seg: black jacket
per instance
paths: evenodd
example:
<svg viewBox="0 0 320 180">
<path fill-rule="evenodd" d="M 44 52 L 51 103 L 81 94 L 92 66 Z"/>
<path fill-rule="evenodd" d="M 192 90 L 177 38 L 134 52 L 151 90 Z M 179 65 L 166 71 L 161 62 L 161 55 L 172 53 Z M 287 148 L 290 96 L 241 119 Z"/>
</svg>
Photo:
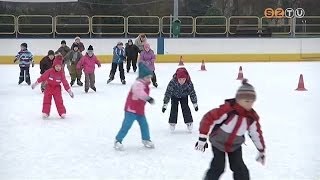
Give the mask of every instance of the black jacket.
<svg viewBox="0 0 320 180">
<path fill-rule="evenodd" d="M 50 59 L 48 56 L 45 56 L 40 62 L 40 74 L 42 74 L 47 70 L 51 68 L 52 68 L 53 64 L 53 60 L 55 59 L 51 60 Z"/>
<path fill-rule="evenodd" d="M 139 48 L 135 45 L 134 44 L 130 45 L 127 43 L 126 44 L 125 51 L 126 57 L 131 58 L 137 59 L 136 58 L 138 57 L 138 53 L 140 52 Z"/>
</svg>

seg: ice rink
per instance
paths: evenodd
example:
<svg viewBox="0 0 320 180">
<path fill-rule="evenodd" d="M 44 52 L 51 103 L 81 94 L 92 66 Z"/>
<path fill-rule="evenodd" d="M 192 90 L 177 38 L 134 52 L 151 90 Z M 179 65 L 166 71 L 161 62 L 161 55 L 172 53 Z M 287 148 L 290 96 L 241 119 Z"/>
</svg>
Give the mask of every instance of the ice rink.
<svg viewBox="0 0 320 180">
<path fill-rule="evenodd" d="M 152 141 L 155 143 L 156 149 L 147 149 L 143 147 L 140 137 L 140 130 L 136 122 L 123 142 L 125 150 L 120 152 L 113 149 L 114 138 L 120 127 L 124 116 L 124 104 L 129 89 L 138 74 L 132 73 L 126 74 L 127 85 L 121 85 L 118 71 L 114 81 L 107 86 L 110 64 L 103 64 L 101 68 L 96 68 L 96 82 L 97 92 L 90 91 L 86 95 L 83 88 L 76 85 L 72 88 L 75 94 L 75 99 L 70 98 L 67 92 L 63 92 L 64 102 L 67 109 L 67 119 L 59 119 L 54 103 L 52 105 L 50 118 L 46 120 L 41 119 L 42 100 L 43 96 L 39 85 L 34 91 L 27 84 L 18 85 L 19 65 L 0 65 L 0 72 L 1 81 L 0 88 L 0 180 L 8 180 L 41 179 L 45 180 L 54 179 L 138 179 L 163 179 L 200 180 L 209 166 L 212 156 L 211 147 L 204 153 L 194 150 L 194 145 L 198 138 L 198 128 L 200 120 L 205 113 L 223 103 L 224 99 L 234 97 L 240 82 L 236 80 L 239 66 L 243 67 L 244 75 L 256 89 L 257 97 L 255 108 L 259 115 L 266 144 L 266 165 L 263 166 L 255 161 L 257 150 L 248 136 L 246 138 L 246 145 L 243 145 L 243 157 L 253 180 L 320 180 L 320 119 L 318 114 L 320 95 L 320 63 L 309 63 L 226 63 L 206 64 L 207 71 L 199 71 L 200 64 L 185 64 L 191 76 L 198 98 L 199 111 L 195 112 L 190 101 L 194 122 L 194 129 L 192 134 L 188 133 L 180 111 L 176 132 L 170 133 L 168 123 L 170 104 L 165 114 L 161 112 L 165 90 L 178 64 L 156 64 L 156 71 L 159 87 L 151 89 L 151 95 L 156 101 L 155 105 L 146 104 L 146 114 L 150 128 Z M 300 74 L 304 74 L 304 81 L 308 92 L 295 91 Z M 31 71 L 31 79 L 33 83 L 39 75 L 39 68 L 37 64 Z M 232 174 L 227 164 L 222 180 L 232 180 Z"/>
</svg>

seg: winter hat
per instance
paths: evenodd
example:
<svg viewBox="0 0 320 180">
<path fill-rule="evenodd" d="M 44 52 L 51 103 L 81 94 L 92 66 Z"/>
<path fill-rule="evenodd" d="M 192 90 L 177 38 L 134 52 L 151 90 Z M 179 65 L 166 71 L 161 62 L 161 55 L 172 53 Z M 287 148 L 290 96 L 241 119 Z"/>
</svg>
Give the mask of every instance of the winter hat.
<svg viewBox="0 0 320 180">
<path fill-rule="evenodd" d="M 57 65 L 61 65 L 62 67 L 63 61 L 63 57 L 61 55 L 57 55 L 54 60 L 53 63 L 53 67 Z"/>
<path fill-rule="evenodd" d="M 20 46 L 27 48 L 27 43 L 22 43 Z"/>
<path fill-rule="evenodd" d="M 48 52 L 48 56 L 51 55 L 55 55 L 54 51 L 53 50 L 49 50 Z"/>
<path fill-rule="evenodd" d="M 151 70 L 144 64 L 140 62 L 138 65 L 139 69 L 139 73 L 138 78 L 143 78 L 145 77 L 153 74 Z"/>
<path fill-rule="evenodd" d="M 184 68 L 178 68 L 176 71 L 176 76 L 179 80 L 179 78 L 184 78 L 188 79 L 189 77 L 188 71 Z"/>
<path fill-rule="evenodd" d="M 73 46 L 72 44 L 73 48 L 78 47 L 79 48 L 78 44 L 74 43 L 73 42 Z"/>
<path fill-rule="evenodd" d="M 75 42 L 77 39 L 80 40 L 80 37 L 78 35 L 76 38 L 75 36 Z"/>
<path fill-rule="evenodd" d="M 251 99 L 256 100 L 256 93 L 254 87 L 250 84 L 249 84 L 247 79 L 243 79 L 242 84 L 237 91 L 236 95 L 236 99 L 242 99 L 246 98 L 247 99 Z"/>
<path fill-rule="evenodd" d="M 61 44 L 66 44 L 66 42 L 67 41 L 63 40 L 62 39 Z"/>
<path fill-rule="evenodd" d="M 119 45 L 123 45 L 123 43 L 119 41 L 118 43 L 117 41 L 117 47 Z"/>
<path fill-rule="evenodd" d="M 89 44 L 88 51 L 93 51 L 93 47 L 94 46 L 90 45 Z"/>
</svg>

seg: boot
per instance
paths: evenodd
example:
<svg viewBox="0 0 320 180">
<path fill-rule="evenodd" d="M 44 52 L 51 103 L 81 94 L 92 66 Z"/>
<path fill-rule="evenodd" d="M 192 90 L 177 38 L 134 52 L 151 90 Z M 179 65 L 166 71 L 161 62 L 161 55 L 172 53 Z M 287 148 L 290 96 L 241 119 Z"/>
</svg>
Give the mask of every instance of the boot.
<svg viewBox="0 0 320 180">
<path fill-rule="evenodd" d="M 174 132 L 176 124 L 172 123 L 169 123 L 170 127 L 170 131 L 173 132 Z"/>
<path fill-rule="evenodd" d="M 193 123 L 186 123 L 187 127 L 189 132 L 191 133 L 193 128 Z"/>
<path fill-rule="evenodd" d="M 31 85 L 31 81 L 29 76 L 26 76 L 26 83 L 29 85 Z"/>
<path fill-rule="evenodd" d="M 48 114 L 44 113 L 42 113 L 42 118 L 44 119 L 46 119 L 50 116 Z"/>
<path fill-rule="evenodd" d="M 96 92 L 96 87 L 92 87 L 91 89 Z"/>
<path fill-rule="evenodd" d="M 71 86 L 73 86 L 75 82 L 75 80 L 71 80 L 70 85 Z"/>
<path fill-rule="evenodd" d="M 77 79 L 77 85 L 82 86 L 83 86 L 83 84 L 80 79 Z"/>
<path fill-rule="evenodd" d="M 122 151 L 124 148 L 122 143 L 116 140 L 114 143 L 114 148 L 117 150 Z"/>
<path fill-rule="evenodd" d="M 19 84 L 20 85 L 24 80 L 20 78 L 19 79 L 18 85 Z"/>
<path fill-rule="evenodd" d="M 157 88 L 158 86 L 159 85 L 155 82 L 154 84 L 153 82 L 153 86 Z"/>
<path fill-rule="evenodd" d="M 152 141 L 148 140 L 143 140 L 142 142 L 145 147 L 148 148 L 154 148 L 155 147 Z"/>
<path fill-rule="evenodd" d="M 90 89 L 85 89 L 85 93 L 88 93 L 88 90 Z"/>
<path fill-rule="evenodd" d="M 125 85 L 126 83 L 126 81 L 125 80 L 121 80 L 122 84 Z"/>
</svg>

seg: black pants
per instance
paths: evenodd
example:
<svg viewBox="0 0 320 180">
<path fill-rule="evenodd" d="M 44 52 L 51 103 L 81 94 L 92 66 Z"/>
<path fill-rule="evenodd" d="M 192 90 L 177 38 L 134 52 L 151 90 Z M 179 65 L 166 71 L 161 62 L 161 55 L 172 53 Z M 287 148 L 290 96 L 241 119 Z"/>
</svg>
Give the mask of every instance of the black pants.
<svg viewBox="0 0 320 180">
<path fill-rule="evenodd" d="M 151 80 L 154 86 L 155 83 L 157 83 L 157 78 L 155 72 L 153 70 L 153 74 L 151 75 L 153 75 Z"/>
<path fill-rule="evenodd" d="M 29 69 L 29 67 L 20 67 L 20 73 L 19 80 L 19 84 L 23 82 L 25 79 L 25 81 L 27 84 L 31 84 Z"/>
<path fill-rule="evenodd" d="M 127 72 L 129 72 L 131 67 L 131 64 L 135 73 L 136 69 L 137 71 L 137 57 L 127 57 L 127 64 L 126 69 L 127 67 Z"/>
<path fill-rule="evenodd" d="M 123 67 L 123 63 L 118 64 L 116 63 L 112 63 L 112 66 L 109 77 L 112 81 L 113 80 L 116 72 L 117 67 L 118 67 L 120 74 L 120 78 L 121 80 L 125 80 L 124 70 Z"/>
<path fill-rule="evenodd" d="M 227 152 L 230 166 L 230 168 L 233 172 L 233 176 L 234 180 L 249 180 L 249 172 L 246 166 L 243 161 L 242 154 L 242 149 L 240 146 L 240 148 L 233 152 L 228 153 Z M 210 168 L 207 172 L 205 180 L 218 180 L 221 175 L 223 174 L 225 167 L 225 152 L 221 151 L 216 148 L 212 146 L 214 157 L 211 163 Z"/>
<path fill-rule="evenodd" d="M 185 124 L 186 123 L 190 123 L 193 122 L 192 114 L 191 113 L 188 103 L 188 97 L 189 96 L 181 98 L 171 97 L 171 108 L 169 120 L 169 123 L 173 123 L 176 124 L 177 122 L 178 112 L 178 108 L 179 102 L 180 102 L 183 115 Z"/>
</svg>

